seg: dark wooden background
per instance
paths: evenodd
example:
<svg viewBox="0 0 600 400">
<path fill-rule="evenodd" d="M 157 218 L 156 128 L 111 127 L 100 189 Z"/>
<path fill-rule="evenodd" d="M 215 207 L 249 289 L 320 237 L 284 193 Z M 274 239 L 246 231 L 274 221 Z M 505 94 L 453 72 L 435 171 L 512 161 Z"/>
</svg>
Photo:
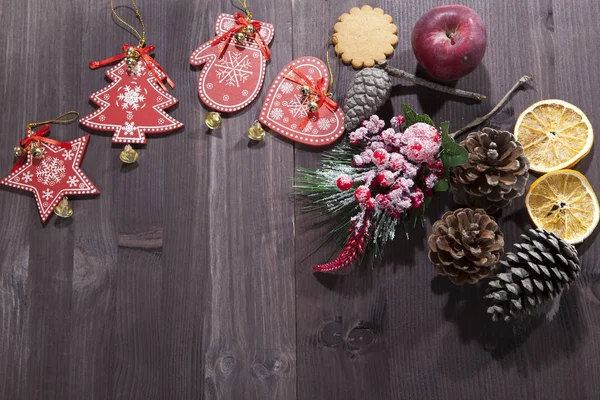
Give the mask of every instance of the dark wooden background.
<svg viewBox="0 0 600 400">
<path fill-rule="evenodd" d="M 225 119 L 221 131 L 207 133 L 203 123 L 205 112 L 196 95 L 197 72 L 190 69 L 187 57 L 197 46 L 212 37 L 217 14 L 236 11 L 229 0 L 139 0 L 148 28 L 148 43 L 157 46 L 156 58 L 177 84 L 178 106 L 170 113 L 186 125 L 179 133 L 149 139 L 136 168 L 123 168 L 107 136 L 93 135 L 82 167 L 103 193 L 98 197 L 73 201 L 76 213 L 70 221 L 53 218 L 43 227 L 31 195 L 0 189 L 0 400 L 210 399 L 599 399 L 600 395 L 600 275 L 596 234 L 579 247 L 584 267 L 580 281 L 565 295 L 555 320 L 513 325 L 493 324 L 486 315 L 482 287 L 457 287 L 436 276 L 423 248 L 430 228 L 414 230 L 410 241 L 397 240 L 380 266 L 358 269 L 345 276 L 314 276 L 311 265 L 327 260 L 334 248 L 318 248 L 329 225 L 304 213 L 289 195 L 296 166 L 319 166 L 321 152 L 292 144 L 271 133 L 262 143 L 251 147 L 244 133 L 258 114 L 262 96 L 243 112 Z M 519 112 L 536 100 L 557 97 L 581 106 L 595 126 L 600 126 L 598 0 L 461 0 L 478 12 L 488 27 L 488 49 L 482 65 L 457 86 L 488 94 L 486 102 L 474 104 L 407 85 L 398 85 L 387 113 L 404 101 L 457 128 L 488 110 L 523 73 L 534 74 L 535 87 L 519 92 L 491 123 L 510 130 Z M 84 115 L 93 110 L 86 96 L 106 85 L 102 70 L 90 71 L 86 63 L 116 54 L 132 37 L 112 22 L 108 0 L 1 0 L 0 9 L 0 93 L 2 97 L 0 163 L 7 175 L 13 163 L 11 151 L 29 121 L 49 118 L 74 108 Z M 248 0 L 256 19 L 273 22 L 277 28 L 263 93 L 280 68 L 297 56 L 322 56 L 337 16 L 360 4 L 349 0 Z M 393 16 L 401 37 L 390 64 L 415 72 L 417 66 L 410 45 L 410 30 L 420 15 L 447 0 L 399 1 L 387 0 L 376 3 Z M 520 233 L 531 225 L 520 200 L 499 218 L 510 248 Z M 600 191 L 600 170 L 594 167 L 597 156 L 592 152 L 578 167 Z M 53 127 L 52 137 L 66 141 L 86 133 L 75 124 Z M 335 98 L 342 99 L 354 72 L 351 67 L 341 66 Z M 431 224 L 452 203 L 448 196 L 437 199 L 430 212 Z M 131 22 L 133 14 L 121 8 Z"/>
</svg>

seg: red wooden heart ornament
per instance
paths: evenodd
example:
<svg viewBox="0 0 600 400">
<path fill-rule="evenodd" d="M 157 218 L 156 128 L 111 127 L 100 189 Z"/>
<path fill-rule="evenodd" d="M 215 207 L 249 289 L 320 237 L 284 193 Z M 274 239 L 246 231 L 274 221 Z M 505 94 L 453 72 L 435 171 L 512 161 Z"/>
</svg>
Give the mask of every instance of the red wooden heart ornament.
<svg viewBox="0 0 600 400">
<path fill-rule="evenodd" d="M 269 88 L 266 98 L 259 115 L 259 121 L 276 132 L 294 141 L 313 146 L 324 146 L 332 143 L 340 137 L 344 131 L 344 115 L 342 109 L 326 95 L 327 90 L 330 80 L 329 72 L 325 64 L 317 58 L 308 56 L 299 58 L 291 62 L 281 70 Z M 318 105 L 318 109 L 312 113 L 308 108 L 311 101 Z M 310 92 L 308 96 L 302 93 L 301 87 L 310 88 Z"/>
<path fill-rule="evenodd" d="M 237 25 L 236 16 L 228 14 L 219 14 L 215 26 L 216 36 L 196 49 L 190 57 L 190 64 L 197 66 L 203 65 L 198 81 L 198 93 L 202 102 L 216 111 L 228 113 L 239 111 L 252 102 L 260 92 L 264 79 L 267 59 L 268 45 L 272 41 L 274 33 L 273 25 L 263 22 L 253 21 L 257 26 L 255 35 L 246 39 L 243 43 L 237 43 L 232 32 Z"/>
</svg>

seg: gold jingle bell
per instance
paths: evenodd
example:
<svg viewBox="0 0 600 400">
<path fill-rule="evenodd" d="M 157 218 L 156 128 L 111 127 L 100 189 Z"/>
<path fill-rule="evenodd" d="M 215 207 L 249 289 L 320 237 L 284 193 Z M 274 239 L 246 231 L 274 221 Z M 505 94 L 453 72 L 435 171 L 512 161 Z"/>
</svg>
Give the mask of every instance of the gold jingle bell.
<svg viewBox="0 0 600 400">
<path fill-rule="evenodd" d="M 13 153 L 15 157 L 19 157 L 23 156 L 26 152 L 25 149 L 20 146 L 15 146 L 13 149 Z"/>
<path fill-rule="evenodd" d="M 68 200 L 69 199 L 65 196 L 54 209 L 54 214 L 62 218 L 69 218 L 73 215 L 73 210 L 70 206 Z"/>
<path fill-rule="evenodd" d="M 138 161 L 139 157 L 138 153 L 131 145 L 127 144 L 121 152 L 119 157 L 122 162 L 126 164 L 132 164 Z"/>
<path fill-rule="evenodd" d="M 302 86 L 300 87 L 300 91 L 302 95 L 302 96 L 306 97 L 310 94 L 311 90 L 308 86 Z"/>
<path fill-rule="evenodd" d="M 129 58 L 134 58 L 136 52 L 134 47 L 132 46 L 130 46 L 126 51 L 126 56 Z"/>
<path fill-rule="evenodd" d="M 36 146 L 31 149 L 31 153 L 34 158 L 40 158 L 44 156 L 45 150 L 43 147 Z"/>
<path fill-rule="evenodd" d="M 264 139 L 266 133 L 262 126 L 258 120 L 256 120 L 247 131 L 247 135 L 251 140 L 260 141 Z"/>
<path fill-rule="evenodd" d="M 245 43 L 246 39 L 246 34 L 243 32 L 239 32 L 235 34 L 235 38 L 238 43 L 241 44 Z"/>
<path fill-rule="evenodd" d="M 206 125 L 209 129 L 214 130 L 220 128 L 222 124 L 222 119 L 220 113 L 212 111 L 207 113 L 204 120 Z"/>
<path fill-rule="evenodd" d="M 255 29 L 253 25 L 249 24 L 244 28 L 244 31 L 247 36 L 251 36 L 254 35 L 255 31 Z"/>
<path fill-rule="evenodd" d="M 308 104 L 308 109 L 310 113 L 314 113 L 314 112 L 318 111 L 319 107 L 317 102 L 313 101 L 310 101 Z"/>
</svg>

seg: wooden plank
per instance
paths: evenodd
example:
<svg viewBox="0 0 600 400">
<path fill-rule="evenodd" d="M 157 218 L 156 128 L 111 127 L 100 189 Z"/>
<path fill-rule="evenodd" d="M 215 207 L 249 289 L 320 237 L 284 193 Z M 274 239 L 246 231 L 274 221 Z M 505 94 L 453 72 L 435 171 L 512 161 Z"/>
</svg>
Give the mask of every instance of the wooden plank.
<svg viewBox="0 0 600 400">
<path fill-rule="evenodd" d="M 202 206 L 208 210 L 206 237 L 197 237 L 207 248 L 205 279 L 206 302 L 201 305 L 203 322 L 202 343 L 204 351 L 204 396 L 208 399 L 228 399 L 241 398 L 280 399 L 295 398 L 295 341 L 293 253 L 293 205 L 288 196 L 290 189 L 289 178 L 293 173 L 293 146 L 270 134 L 261 144 L 251 144 L 245 133 L 257 116 L 267 87 L 278 72 L 292 57 L 291 9 L 288 1 L 278 0 L 274 2 L 247 2 L 255 19 L 276 23 L 276 32 L 271 47 L 273 58 L 268 64 L 263 89 L 258 99 L 243 112 L 225 117 L 221 131 L 207 133 L 202 123 L 206 109 L 198 105 L 191 114 L 188 129 L 199 147 L 203 149 L 201 190 L 205 200 Z M 238 10 L 223 2 L 199 2 L 196 8 L 206 22 L 192 34 L 194 47 L 213 37 L 213 23 L 220 12 L 233 13 Z M 191 104 L 198 104 L 198 99 L 193 99 Z M 193 91 L 191 83 L 187 89 Z"/>
<path fill-rule="evenodd" d="M 28 360 L 30 352 L 29 335 L 28 270 L 30 262 L 29 225 L 39 223 L 35 202 L 32 196 L 24 195 L 19 191 L 2 189 L 0 193 L 0 206 L 2 210 L 3 228 L 0 237 L 0 315 L 0 397 L 6 398 L 23 399 L 27 397 L 28 384 L 27 380 Z M 14 128 L 3 130 L 4 134 L 0 136 L 0 144 L 3 149 L 11 149 L 23 135 L 26 121 L 35 110 L 35 105 L 25 106 L 36 86 L 34 79 L 14 78 L 19 76 L 32 78 L 37 72 L 38 67 L 33 61 L 30 53 L 23 44 L 35 42 L 30 36 L 31 31 L 36 28 L 26 24 L 25 14 L 19 12 L 23 4 L 12 3 L 3 5 L 0 15 L 0 43 L 4 51 L 0 63 L 3 73 L 1 78 L 0 91 L 2 98 L 13 100 L 4 102 L 4 112 L 0 114 L 1 126 Z M 0 152 L 0 162 L 7 174 L 13 162 L 13 156 L 8 151 Z"/>
<path fill-rule="evenodd" d="M 389 345 L 385 333 L 388 300 L 385 296 L 384 285 L 391 275 L 391 270 L 359 271 L 343 276 L 315 276 L 310 266 L 327 260 L 335 249 L 328 245 L 309 256 L 321 243 L 330 226 L 301 211 L 302 204 L 298 203 L 296 207 L 296 265 L 298 380 L 298 399 L 315 399 L 319 398 L 340 399 L 364 398 L 366 394 L 374 398 L 391 398 L 390 386 Z M 326 46 L 337 17 L 357 4 L 348 1 L 328 2 L 316 9 L 314 3 L 295 1 L 294 6 L 294 58 L 309 55 L 324 58 Z M 321 151 L 296 145 L 295 157 L 297 166 L 316 167 L 320 163 Z M 333 98 L 341 104 L 354 72 L 351 67 L 340 65 Z"/>
</svg>

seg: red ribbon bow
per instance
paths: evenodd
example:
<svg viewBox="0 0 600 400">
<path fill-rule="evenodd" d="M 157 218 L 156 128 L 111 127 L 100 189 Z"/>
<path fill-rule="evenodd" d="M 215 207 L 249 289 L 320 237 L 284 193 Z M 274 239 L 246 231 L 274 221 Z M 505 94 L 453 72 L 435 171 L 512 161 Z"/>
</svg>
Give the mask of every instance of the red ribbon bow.
<svg viewBox="0 0 600 400">
<path fill-rule="evenodd" d="M 142 48 L 123 43 L 122 48 L 124 52 L 103 60 L 90 62 L 88 66 L 92 69 L 94 69 L 105 66 L 127 57 L 127 53 L 126 52 L 128 48 L 133 47 L 140 55 L 149 69 L 155 76 L 159 85 L 160 85 L 163 90 L 167 91 L 166 87 L 160 78 L 157 70 L 164 74 L 169 85 L 173 88 L 176 88 L 173 82 L 157 61 L 148 54 L 155 52 L 155 46 L 149 46 Z"/>
<path fill-rule="evenodd" d="M 18 143 L 20 147 L 27 150 L 24 154 L 18 158 L 11 171 L 11 173 L 15 172 L 18 169 L 24 164 L 28 154 L 29 150 L 29 146 L 34 142 L 38 143 L 43 142 L 50 145 L 54 145 L 66 149 L 71 149 L 71 143 L 67 142 L 61 142 L 44 136 L 50 132 L 50 125 L 46 124 L 41 127 L 36 133 L 28 128 L 28 135 L 24 138 L 20 139 Z"/>
<path fill-rule="evenodd" d="M 223 41 L 226 41 L 219 53 L 219 58 L 221 58 L 230 41 L 235 34 L 241 31 L 249 25 L 254 26 L 254 39 L 259 48 L 267 60 L 269 60 L 271 56 L 270 50 L 264 39 L 260 34 L 261 24 L 259 21 L 254 21 L 246 17 L 241 13 L 237 12 L 233 17 L 237 24 L 215 40 L 213 46 L 218 44 Z"/>
<path fill-rule="evenodd" d="M 292 65 L 290 68 L 298 77 L 290 76 L 286 76 L 287 79 L 296 83 L 302 86 L 306 86 L 310 89 L 311 93 L 317 97 L 317 102 L 319 109 L 323 104 L 332 112 L 338 111 L 339 105 L 329 97 L 328 86 L 325 81 L 324 77 L 318 78 L 316 84 L 313 82 L 304 74 Z M 303 129 L 310 120 L 310 116 L 307 116 L 299 127 Z"/>
</svg>

